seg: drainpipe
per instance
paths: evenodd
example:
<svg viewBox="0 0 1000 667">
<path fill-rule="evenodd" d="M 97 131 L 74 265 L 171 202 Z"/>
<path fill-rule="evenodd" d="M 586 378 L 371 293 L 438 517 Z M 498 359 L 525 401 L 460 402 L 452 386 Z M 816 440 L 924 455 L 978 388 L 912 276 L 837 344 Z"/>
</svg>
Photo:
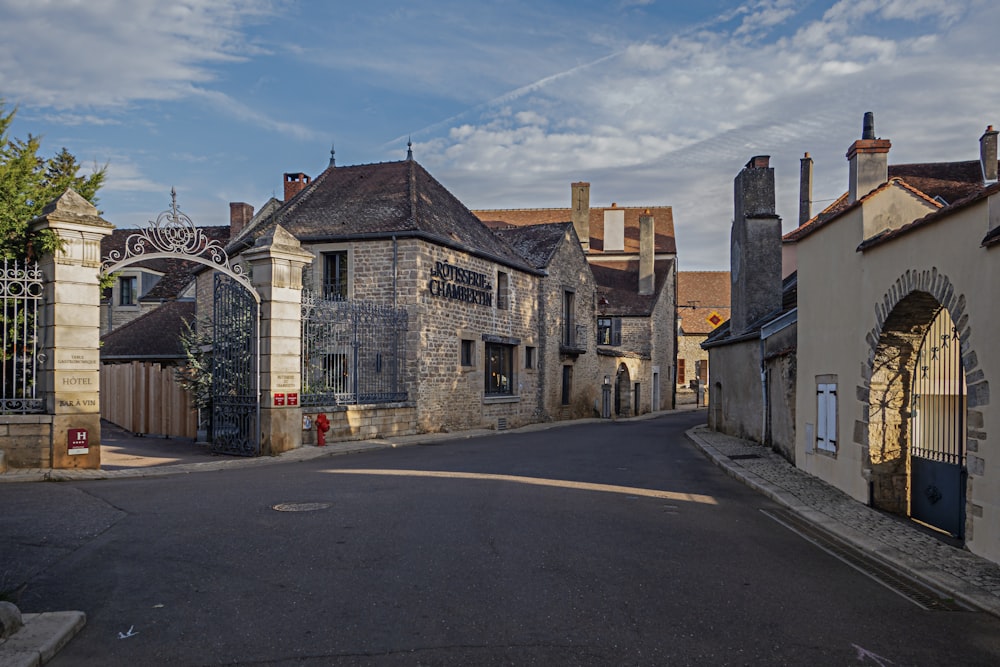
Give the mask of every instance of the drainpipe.
<svg viewBox="0 0 1000 667">
<path fill-rule="evenodd" d="M 766 439 L 767 434 L 766 429 L 768 405 L 768 396 L 766 376 L 765 353 L 765 337 L 762 329 L 760 341 L 760 374 L 762 394 L 762 421 L 761 444 L 767 444 Z"/>
</svg>

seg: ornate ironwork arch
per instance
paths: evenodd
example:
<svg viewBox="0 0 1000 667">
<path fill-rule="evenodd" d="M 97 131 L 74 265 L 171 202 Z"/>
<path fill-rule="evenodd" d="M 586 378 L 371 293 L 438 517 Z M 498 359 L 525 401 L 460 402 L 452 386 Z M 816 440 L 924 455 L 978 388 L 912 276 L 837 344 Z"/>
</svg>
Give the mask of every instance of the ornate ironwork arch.
<svg viewBox="0 0 1000 667">
<path fill-rule="evenodd" d="M 101 271 L 102 278 L 130 265 L 152 259 L 169 258 L 194 261 L 226 274 L 244 286 L 252 294 L 258 306 L 262 300 L 241 265 L 233 266 L 222 244 L 210 238 L 197 228 L 191 219 L 177 208 L 176 191 L 171 188 L 171 208 L 159 214 L 156 220 L 127 237 L 124 249 L 113 250 L 102 262 Z"/>
</svg>

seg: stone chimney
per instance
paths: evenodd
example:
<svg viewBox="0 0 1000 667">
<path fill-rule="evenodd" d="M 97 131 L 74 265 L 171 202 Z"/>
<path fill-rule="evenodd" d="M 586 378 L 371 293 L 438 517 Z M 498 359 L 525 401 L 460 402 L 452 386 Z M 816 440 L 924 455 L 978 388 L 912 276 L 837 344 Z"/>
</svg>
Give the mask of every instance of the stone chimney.
<svg viewBox="0 0 1000 667">
<path fill-rule="evenodd" d="M 287 202 L 304 189 L 311 181 L 310 177 L 303 173 L 284 173 L 284 201 Z"/>
<path fill-rule="evenodd" d="M 983 176 L 985 183 L 994 183 L 998 181 L 998 142 L 997 138 L 998 132 L 990 124 L 980 139 L 980 159 Z"/>
<path fill-rule="evenodd" d="M 234 238 L 243 230 L 253 217 L 254 207 L 246 203 L 238 202 L 230 202 L 230 239 Z"/>
<path fill-rule="evenodd" d="M 654 256 L 655 250 L 655 225 L 654 218 L 648 209 L 639 217 L 639 282 L 638 291 L 639 295 L 653 295 L 655 288 Z"/>
<path fill-rule="evenodd" d="M 812 218 L 811 210 L 813 175 L 813 161 L 808 152 L 800 160 L 800 180 L 799 213 L 799 227 Z"/>
<path fill-rule="evenodd" d="M 586 182 L 571 183 L 571 219 L 584 251 L 588 252 L 590 248 L 590 234 L 589 223 L 590 217 L 589 194 L 590 184 Z"/>
<path fill-rule="evenodd" d="M 734 217 L 731 235 L 731 330 L 734 335 L 745 333 L 750 326 L 765 316 L 780 309 L 782 300 L 781 265 L 781 218 L 775 214 L 774 170 L 769 165 L 769 156 L 756 156 L 749 161 L 734 180 Z"/>
<path fill-rule="evenodd" d="M 873 112 L 866 112 L 864 116 L 862 138 L 854 142 L 846 154 L 849 164 L 849 203 L 853 203 L 885 183 L 888 178 L 888 155 L 891 145 L 890 140 L 875 139 L 874 120 Z"/>
</svg>

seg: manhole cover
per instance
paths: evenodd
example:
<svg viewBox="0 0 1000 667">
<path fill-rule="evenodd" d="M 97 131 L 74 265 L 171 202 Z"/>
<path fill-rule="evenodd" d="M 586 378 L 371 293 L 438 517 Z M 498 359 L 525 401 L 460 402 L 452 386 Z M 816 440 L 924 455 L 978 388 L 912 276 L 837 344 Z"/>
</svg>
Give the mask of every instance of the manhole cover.
<svg viewBox="0 0 1000 667">
<path fill-rule="evenodd" d="M 332 506 L 332 503 L 326 502 L 310 502 L 308 503 L 284 503 L 273 505 L 271 509 L 282 512 L 300 512 L 315 511 L 328 508 Z"/>
</svg>

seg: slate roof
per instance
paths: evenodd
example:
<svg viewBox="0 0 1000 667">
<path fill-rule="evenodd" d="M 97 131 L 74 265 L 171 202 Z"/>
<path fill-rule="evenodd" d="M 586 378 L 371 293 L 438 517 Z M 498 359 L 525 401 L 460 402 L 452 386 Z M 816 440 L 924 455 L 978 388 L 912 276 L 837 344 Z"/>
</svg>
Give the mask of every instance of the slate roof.
<svg viewBox="0 0 1000 667">
<path fill-rule="evenodd" d="M 638 294 L 639 276 L 639 260 L 619 261 L 601 261 L 592 259 L 589 263 L 597 285 L 598 311 L 603 316 L 644 317 L 651 315 L 667 281 L 667 277 L 670 273 L 674 260 L 670 259 L 655 260 L 654 265 L 655 284 L 653 294 L 649 295 Z"/>
<path fill-rule="evenodd" d="M 968 161 L 933 163 L 917 163 L 888 166 L 888 183 L 896 182 L 931 201 L 939 196 L 945 203 L 939 205 L 947 207 L 981 192 L 984 188 L 982 168 L 978 160 Z M 853 204 L 848 204 L 848 192 L 844 194 L 807 222 L 784 235 L 783 242 L 794 242 L 812 233 L 847 211 L 857 206 L 868 197 L 884 188 L 888 184 L 884 184 L 866 195 Z"/>
<path fill-rule="evenodd" d="M 303 243 L 398 237 L 416 237 L 490 259 L 512 267 L 531 272 L 537 271 L 470 212 L 460 201 L 414 160 L 361 165 L 329 167 L 282 207 L 242 234 L 229 250 L 231 256 L 246 248 L 279 224 Z"/>
<path fill-rule="evenodd" d="M 167 360 L 185 358 L 180 338 L 185 329 L 184 322 L 195 320 L 195 301 L 168 301 L 162 305 L 119 327 L 101 337 L 100 357 L 102 361 L 141 359 L 160 359 Z"/>
<path fill-rule="evenodd" d="M 685 335 L 706 335 L 717 327 L 709 321 L 714 315 L 718 315 L 720 324 L 730 318 L 731 292 L 730 271 L 679 271 L 677 277 L 678 285 L 677 308 L 682 330 Z"/>
<path fill-rule="evenodd" d="M 535 268 L 542 269 L 547 268 L 557 250 L 559 245 L 565 237 L 568 230 L 573 228 L 572 223 L 565 222 L 518 227 L 507 226 L 502 229 L 495 229 L 494 233 L 499 236 Z"/>
<path fill-rule="evenodd" d="M 199 263 L 193 261 L 171 258 L 158 258 L 140 261 L 130 266 L 144 268 L 164 274 L 159 280 L 139 301 L 157 301 L 175 299 L 191 280 L 196 269 L 200 267 Z M 140 231 L 136 228 L 117 228 L 101 240 L 101 258 L 107 258 L 112 251 L 124 252 L 126 242 L 129 236 Z M 230 226 L 206 226 L 197 228 L 210 239 L 224 244 L 229 240 Z M 111 295 L 111 287 L 104 291 L 103 297 L 108 300 Z"/>
<path fill-rule="evenodd" d="M 617 207 L 591 207 L 589 224 L 590 244 L 591 253 L 604 253 L 604 212 L 608 210 L 625 210 L 625 225 L 624 254 L 635 254 L 639 253 L 639 217 L 648 210 L 654 218 L 655 232 L 655 252 L 660 253 L 677 254 L 672 208 L 668 206 L 661 206 Z M 506 226 L 522 226 L 571 221 L 571 208 L 538 208 L 536 209 L 513 209 L 477 210 L 471 211 L 482 221 L 494 229 Z"/>
</svg>

